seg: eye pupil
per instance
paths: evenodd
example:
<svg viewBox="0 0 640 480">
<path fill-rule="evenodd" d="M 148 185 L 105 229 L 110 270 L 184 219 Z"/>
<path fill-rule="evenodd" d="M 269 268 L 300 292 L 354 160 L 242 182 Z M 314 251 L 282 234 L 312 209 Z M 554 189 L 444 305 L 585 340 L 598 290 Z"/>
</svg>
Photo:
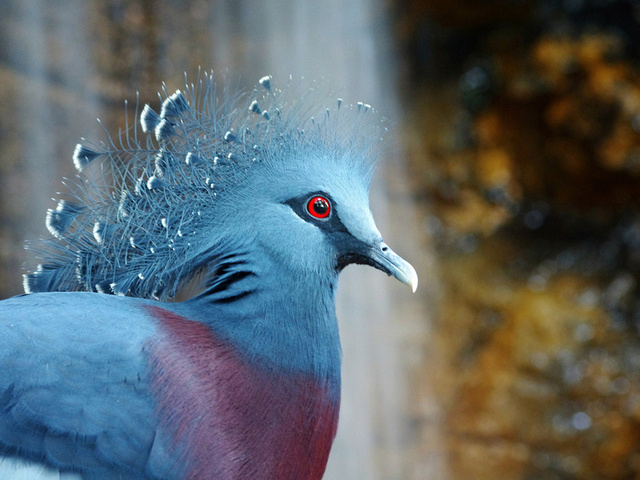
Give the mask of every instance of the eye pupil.
<svg viewBox="0 0 640 480">
<path fill-rule="evenodd" d="M 315 213 L 319 215 L 323 215 L 327 213 L 329 209 L 327 202 L 321 199 L 316 199 L 316 200 L 313 205 L 313 209 Z"/>
<path fill-rule="evenodd" d="M 329 217 L 331 209 L 330 205 L 327 199 L 321 196 L 317 196 L 310 199 L 307 205 L 307 208 L 309 212 L 313 217 L 321 219 L 325 219 Z"/>
</svg>

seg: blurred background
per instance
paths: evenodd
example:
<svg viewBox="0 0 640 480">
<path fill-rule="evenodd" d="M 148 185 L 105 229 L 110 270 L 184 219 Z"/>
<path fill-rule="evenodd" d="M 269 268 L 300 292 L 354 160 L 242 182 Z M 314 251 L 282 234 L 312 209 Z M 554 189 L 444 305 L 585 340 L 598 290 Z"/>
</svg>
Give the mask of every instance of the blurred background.
<svg viewBox="0 0 640 480">
<path fill-rule="evenodd" d="M 74 176 L 71 154 L 81 137 L 99 141 L 125 127 L 125 98 L 131 115 L 138 91 L 141 103 L 161 104 L 156 93 L 164 80 L 170 91 L 183 86 L 185 72 L 194 79 L 199 66 L 251 89 L 262 75 L 273 75 L 275 85 L 286 83 L 289 75 L 322 80 L 347 102 L 368 102 L 389 119 L 394 148 L 379 172 L 372 193 L 372 209 L 388 244 L 416 266 L 422 283 L 416 294 L 371 268 L 349 266 L 340 280 L 339 305 L 344 354 L 342 421 L 325 478 L 351 480 L 640 479 L 640 0 L 391 0 L 143 1 L 0 0 L 0 299 L 21 292 L 21 274 L 35 264 L 23 242 L 47 235 L 43 221 L 64 176 Z"/>
</svg>

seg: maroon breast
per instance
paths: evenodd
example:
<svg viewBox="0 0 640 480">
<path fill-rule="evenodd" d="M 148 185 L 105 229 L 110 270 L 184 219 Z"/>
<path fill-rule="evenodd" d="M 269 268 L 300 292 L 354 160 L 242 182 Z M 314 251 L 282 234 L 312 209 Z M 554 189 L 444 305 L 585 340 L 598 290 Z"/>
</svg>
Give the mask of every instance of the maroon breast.
<svg viewBox="0 0 640 480">
<path fill-rule="evenodd" d="M 171 443 L 166 450 L 173 451 L 183 466 L 184 478 L 189 480 L 262 479 L 322 479 L 337 426 L 339 401 L 314 378 L 300 374 L 289 374 L 268 369 L 246 359 L 234 348 L 218 339 L 207 325 L 189 320 L 157 307 L 151 307 L 150 312 L 160 323 L 162 335 L 150 345 L 152 387 L 158 406 L 158 416 L 161 428 L 170 433 Z"/>
</svg>

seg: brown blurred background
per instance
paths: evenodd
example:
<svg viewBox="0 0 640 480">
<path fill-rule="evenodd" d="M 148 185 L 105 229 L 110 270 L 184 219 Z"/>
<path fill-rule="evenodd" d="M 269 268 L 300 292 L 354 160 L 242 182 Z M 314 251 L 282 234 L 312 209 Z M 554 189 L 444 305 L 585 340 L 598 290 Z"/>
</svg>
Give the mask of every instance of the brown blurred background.
<svg viewBox="0 0 640 480">
<path fill-rule="evenodd" d="M 345 355 L 344 401 L 340 430 L 327 473 L 327 479 L 493 480 L 498 479 L 640 479 L 640 0 L 409 0 L 330 0 L 308 3 L 289 1 L 75 1 L 0 0 L 0 299 L 21 292 L 21 273 L 35 262 L 23 242 L 47 235 L 43 220 L 63 177 L 74 175 L 70 154 L 80 138 L 104 139 L 103 127 L 113 133 L 125 126 L 124 99 L 132 112 L 138 90 L 141 103 L 159 104 L 156 92 L 165 80 L 172 91 L 202 66 L 251 88 L 262 75 L 321 77 L 345 99 L 370 103 L 390 118 L 397 149 L 378 175 L 371 204 L 388 244 L 417 266 L 422 285 L 414 296 L 373 270 L 350 267 L 341 279 L 339 305 Z"/>
</svg>

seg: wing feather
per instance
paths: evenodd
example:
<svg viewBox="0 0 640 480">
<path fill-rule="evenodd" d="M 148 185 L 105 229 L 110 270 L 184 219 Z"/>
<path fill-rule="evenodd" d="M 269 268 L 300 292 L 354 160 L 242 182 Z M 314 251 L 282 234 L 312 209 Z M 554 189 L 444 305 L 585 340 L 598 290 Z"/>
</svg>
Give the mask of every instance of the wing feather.
<svg viewBox="0 0 640 480">
<path fill-rule="evenodd" d="M 81 471 L 86 473 L 86 478 L 108 478 L 117 470 L 131 473 L 131 478 L 150 478 L 145 470 L 156 433 L 153 398 L 150 394 L 145 346 L 155 333 L 154 321 L 139 307 L 140 299 L 69 292 L 21 296 L 0 302 L 0 434 L 0 454 L 18 456 L 43 463 L 62 472 Z"/>
</svg>

